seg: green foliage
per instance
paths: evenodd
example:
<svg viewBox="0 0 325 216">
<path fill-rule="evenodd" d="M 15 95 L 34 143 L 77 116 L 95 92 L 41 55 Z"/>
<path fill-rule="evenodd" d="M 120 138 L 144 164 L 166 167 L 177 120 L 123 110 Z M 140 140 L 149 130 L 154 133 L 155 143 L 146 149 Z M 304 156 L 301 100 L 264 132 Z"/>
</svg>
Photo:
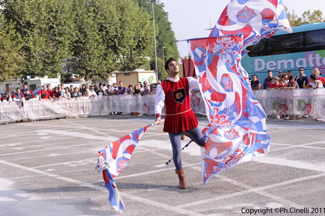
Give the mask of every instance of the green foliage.
<svg viewBox="0 0 325 216">
<path fill-rule="evenodd" d="M 162 61 L 164 60 L 158 57 L 157 59 L 158 71 L 158 79 L 163 81 L 164 79 L 165 81 L 166 77 L 169 77 L 169 74 L 166 72 L 165 67 L 165 63 Z"/>
<path fill-rule="evenodd" d="M 21 36 L 21 44 L 23 45 L 20 51 L 24 60 L 24 63 L 22 67 L 22 75 L 41 76 L 47 75 L 50 77 L 57 77 L 57 73 L 62 70 L 62 61 L 67 57 L 71 56 L 69 48 L 73 34 L 73 24 L 71 18 L 73 14 L 71 9 L 65 0 L 44 0 L 40 1 L 16 0 L 5 0 L 1 3 L 4 4 L 3 13 L 6 19 L 6 23 L 12 21 L 16 23 L 15 29 Z"/>
<path fill-rule="evenodd" d="M 298 15 L 296 15 L 294 10 L 291 12 L 289 12 L 287 7 L 285 7 L 286 13 L 289 21 L 292 27 L 297 26 L 299 26 L 305 24 L 314 23 L 325 22 L 325 18 L 323 18 L 323 14 L 322 14 L 321 10 L 314 10 L 312 13 L 310 10 L 306 11 L 302 14 L 302 17 L 298 17 Z"/>
<path fill-rule="evenodd" d="M 133 70 L 147 64 L 148 60 L 145 58 L 153 51 L 153 33 L 151 17 L 148 13 L 143 11 L 134 0 L 71 0 L 67 1 L 61 0 L 1 0 L 0 5 L 3 9 L 1 12 L 5 18 L 3 23 L 6 27 L 10 23 L 15 23 L 14 29 L 21 45 L 18 51 L 23 61 L 20 71 L 16 71 L 16 76 L 20 75 L 25 76 L 29 75 L 33 76 L 44 76 L 55 77 L 63 70 L 77 74 L 87 80 L 94 78 L 104 79 L 114 71 L 121 70 Z"/>
<path fill-rule="evenodd" d="M 173 30 L 172 32 L 171 24 L 168 20 L 168 13 L 164 11 L 164 4 L 160 2 L 159 2 L 154 5 L 154 9 L 155 25 L 157 30 L 158 27 L 158 31 L 156 30 L 157 56 L 158 57 L 162 59 L 164 54 L 164 58 L 167 59 L 171 57 L 178 59 L 179 55 L 179 53 L 177 47 L 175 36 Z M 150 14 L 152 20 L 152 4 L 148 4 L 146 0 L 136 0 L 141 8 L 142 8 Z M 152 59 L 151 68 L 151 69 L 155 69 L 154 48 L 151 53 L 150 58 Z M 152 23 L 151 21 L 151 25 L 153 25 Z M 153 45 L 154 41 L 152 41 Z M 164 49 L 162 48 L 165 47 Z"/>
<path fill-rule="evenodd" d="M 19 54 L 19 50 L 21 46 L 19 42 L 20 36 L 14 29 L 14 24 L 13 26 L 12 22 L 5 24 L 4 16 L 0 15 L 0 83 L 15 77 L 17 73 L 20 73 L 21 69 L 22 59 L 20 55 Z"/>
</svg>

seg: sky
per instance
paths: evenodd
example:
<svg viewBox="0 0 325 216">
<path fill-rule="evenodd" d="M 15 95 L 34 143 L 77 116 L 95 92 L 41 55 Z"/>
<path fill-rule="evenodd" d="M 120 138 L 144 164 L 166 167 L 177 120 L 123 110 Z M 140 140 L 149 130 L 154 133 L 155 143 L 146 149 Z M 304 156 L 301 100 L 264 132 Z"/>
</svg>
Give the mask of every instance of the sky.
<svg viewBox="0 0 325 216">
<path fill-rule="evenodd" d="M 205 29 L 210 29 L 210 18 L 211 20 L 211 28 L 216 23 L 221 13 L 226 6 L 231 0 L 160 0 L 165 6 L 164 10 L 168 13 L 168 18 L 172 25 L 172 29 L 175 34 L 176 40 L 180 40 L 193 38 L 208 37 L 210 31 Z M 323 13 L 324 18 L 325 16 L 325 0 L 283 0 L 285 6 L 287 6 L 290 11 L 294 10 L 297 15 L 301 16 L 304 11 L 310 10 L 312 11 L 320 9 Z M 188 56 L 189 52 L 188 49 L 187 44 L 184 40 L 184 42 L 177 42 L 179 52 L 181 57 Z"/>
</svg>

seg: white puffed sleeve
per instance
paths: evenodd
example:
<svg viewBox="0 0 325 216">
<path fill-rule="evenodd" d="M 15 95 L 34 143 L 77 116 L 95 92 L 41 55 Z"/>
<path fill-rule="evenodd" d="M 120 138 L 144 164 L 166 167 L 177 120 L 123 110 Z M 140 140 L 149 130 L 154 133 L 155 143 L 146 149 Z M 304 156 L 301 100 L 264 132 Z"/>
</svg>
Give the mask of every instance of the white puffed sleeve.
<svg viewBox="0 0 325 216">
<path fill-rule="evenodd" d="M 165 96 L 165 94 L 161 85 L 158 85 L 157 87 L 155 101 L 155 114 L 159 113 L 160 115 L 164 106 Z"/>
<path fill-rule="evenodd" d="M 193 88 L 194 89 L 198 88 L 199 90 L 199 84 L 198 80 L 193 78 L 194 77 L 187 77 L 189 85 L 189 90 L 190 92 Z"/>
</svg>

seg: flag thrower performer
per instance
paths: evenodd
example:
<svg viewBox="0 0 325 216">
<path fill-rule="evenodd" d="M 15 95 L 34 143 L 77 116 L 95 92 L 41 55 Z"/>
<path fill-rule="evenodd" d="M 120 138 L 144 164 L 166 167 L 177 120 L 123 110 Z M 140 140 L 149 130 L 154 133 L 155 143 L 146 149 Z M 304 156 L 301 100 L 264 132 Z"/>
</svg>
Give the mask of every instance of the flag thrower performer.
<svg viewBox="0 0 325 216">
<path fill-rule="evenodd" d="M 191 108 L 190 95 L 190 91 L 195 88 L 199 88 L 199 84 L 197 80 L 191 77 L 183 78 L 179 77 L 179 67 L 175 58 L 171 58 L 166 61 L 165 68 L 170 77 L 163 82 L 157 88 L 155 100 L 155 105 L 156 121 L 158 124 L 162 123 L 161 116 L 162 108 L 165 106 L 166 115 L 163 132 L 168 132 L 173 152 L 173 159 L 176 169 L 175 171 L 179 179 L 179 187 L 182 189 L 186 189 L 186 182 L 181 160 L 181 143 L 182 135 L 185 134 L 194 140 L 198 145 L 202 147 L 205 145 L 205 141 L 201 131 L 198 126 L 198 122 L 194 113 Z"/>
</svg>

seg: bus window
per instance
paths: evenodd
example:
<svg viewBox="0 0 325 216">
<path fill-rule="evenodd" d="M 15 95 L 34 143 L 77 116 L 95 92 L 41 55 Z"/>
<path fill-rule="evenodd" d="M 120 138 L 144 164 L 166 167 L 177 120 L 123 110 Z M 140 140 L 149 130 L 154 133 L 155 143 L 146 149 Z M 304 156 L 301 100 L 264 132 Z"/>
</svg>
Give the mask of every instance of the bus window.
<svg viewBox="0 0 325 216">
<path fill-rule="evenodd" d="M 304 37 L 303 33 L 298 33 L 294 34 L 289 34 L 271 37 L 267 40 L 266 54 L 269 55 L 285 54 L 288 53 L 302 52 L 304 51 L 304 47 L 303 40 Z"/>
<path fill-rule="evenodd" d="M 247 47 L 248 52 L 249 50 L 248 55 L 251 57 L 260 56 L 264 56 L 265 54 L 265 43 L 266 39 L 261 39 L 263 40 L 259 40 L 261 41 L 255 45 Z"/>
<path fill-rule="evenodd" d="M 306 41 L 305 51 L 323 50 L 325 49 L 325 29 L 321 29 L 321 30 L 312 31 L 308 32 L 305 33 Z"/>
</svg>

